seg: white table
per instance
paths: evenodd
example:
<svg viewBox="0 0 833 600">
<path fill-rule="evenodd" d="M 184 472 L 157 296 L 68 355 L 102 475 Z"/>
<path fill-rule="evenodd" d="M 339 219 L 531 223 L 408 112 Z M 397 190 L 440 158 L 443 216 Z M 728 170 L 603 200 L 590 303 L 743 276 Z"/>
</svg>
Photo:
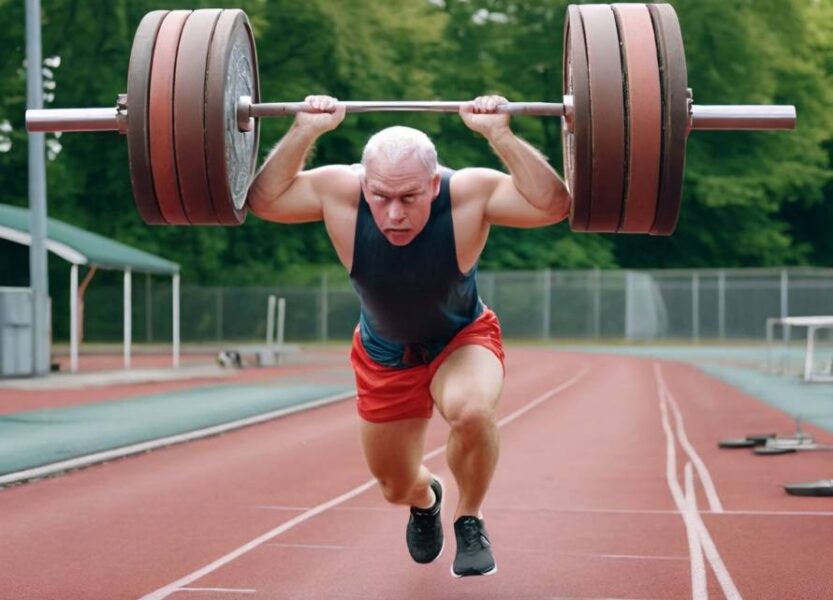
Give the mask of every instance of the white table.
<svg viewBox="0 0 833 600">
<path fill-rule="evenodd" d="M 766 322 L 766 329 L 768 349 L 768 368 L 773 371 L 773 363 L 772 358 L 774 342 L 774 331 L 777 325 L 784 327 L 784 341 L 789 342 L 791 327 L 807 327 L 807 332 L 803 379 L 808 382 L 833 382 L 833 375 L 829 372 L 814 372 L 812 368 L 814 356 L 816 332 L 820 329 L 833 329 L 833 316 L 799 316 L 801 317 L 768 318 Z"/>
</svg>

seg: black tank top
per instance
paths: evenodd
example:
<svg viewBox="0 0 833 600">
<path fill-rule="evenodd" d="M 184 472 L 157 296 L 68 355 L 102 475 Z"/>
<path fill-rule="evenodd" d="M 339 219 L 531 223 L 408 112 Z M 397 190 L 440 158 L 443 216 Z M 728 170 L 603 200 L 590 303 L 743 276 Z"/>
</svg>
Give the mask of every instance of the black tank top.
<svg viewBox="0 0 833 600">
<path fill-rule="evenodd" d="M 451 211 L 450 182 L 452 171 L 443 170 L 439 196 L 432 202 L 430 216 L 425 228 L 406 246 L 395 246 L 386 239 L 376 224 L 362 191 L 359 203 L 356 227 L 352 269 L 349 277 L 361 300 L 360 333 L 364 348 L 374 361 L 385 366 L 402 368 L 430 362 L 457 332 L 477 318 L 484 309 L 476 288 L 476 265 L 466 274 L 459 272 Z"/>
</svg>

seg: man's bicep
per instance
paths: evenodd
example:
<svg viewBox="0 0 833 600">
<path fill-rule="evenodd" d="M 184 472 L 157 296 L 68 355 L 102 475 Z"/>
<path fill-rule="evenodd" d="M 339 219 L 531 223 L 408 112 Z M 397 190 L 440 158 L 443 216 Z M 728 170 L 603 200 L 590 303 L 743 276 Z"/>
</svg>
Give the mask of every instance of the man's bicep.
<svg viewBox="0 0 833 600">
<path fill-rule="evenodd" d="M 323 203 L 326 197 L 332 194 L 339 177 L 344 178 L 345 166 L 337 165 L 316 168 L 298 173 L 289 187 L 279 196 L 270 196 L 269 191 L 255 188 L 250 190 L 248 202 L 250 207 L 257 216 L 269 220 L 284 223 L 297 223 L 319 221 L 323 219 Z"/>
</svg>

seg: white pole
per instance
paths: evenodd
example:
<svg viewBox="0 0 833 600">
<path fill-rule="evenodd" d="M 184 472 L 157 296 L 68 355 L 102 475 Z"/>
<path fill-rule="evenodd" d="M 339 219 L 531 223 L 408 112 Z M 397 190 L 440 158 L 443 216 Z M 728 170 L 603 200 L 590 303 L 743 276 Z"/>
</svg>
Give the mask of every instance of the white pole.
<svg viewBox="0 0 833 600">
<path fill-rule="evenodd" d="M 268 346 L 272 346 L 274 342 L 275 323 L 276 295 L 269 295 L 267 305 L 267 314 L 266 337 L 266 342 Z"/>
<path fill-rule="evenodd" d="M 285 310 L 286 302 L 284 297 L 278 299 L 278 304 L 277 308 L 278 312 L 277 323 L 277 344 L 279 347 L 284 345 L 285 321 Z"/>
<path fill-rule="evenodd" d="M 78 307 L 78 265 L 74 263 L 71 267 L 70 288 L 70 372 L 78 372 L 79 336 Z"/>
<path fill-rule="evenodd" d="M 173 357 L 173 368 L 179 367 L 180 361 L 180 275 L 177 273 L 172 276 L 172 311 Z"/>
<path fill-rule="evenodd" d="M 124 272 L 124 299 L 123 303 L 124 311 L 124 316 L 123 320 L 124 326 L 124 368 L 129 369 L 131 365 L 131 348 L 132 326 L 132 301 L 131 270 L 127 268 Z"/>
</svg>

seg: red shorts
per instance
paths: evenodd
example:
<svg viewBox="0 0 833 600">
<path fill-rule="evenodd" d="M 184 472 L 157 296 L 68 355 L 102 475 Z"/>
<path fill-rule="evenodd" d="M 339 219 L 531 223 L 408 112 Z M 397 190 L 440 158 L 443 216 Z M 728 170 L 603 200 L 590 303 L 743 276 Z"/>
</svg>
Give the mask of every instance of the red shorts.
<svg viewBox="0 0 833 600">
<path fill-rule="evenodd" d="M 358 327 L 354 334 L 351 357 L 356 379 L 358 413 L 363 420 L 379 423 L 411 418 L 431 418 L 434 402 L 430 392 L 430 384 L 437 370 L 452 352 L 464 345 L 476 345 L 485 347 L 494 353 L 503 365 L 504 355 L 500 326 L 497 316 L 491 309 L 486 308 L 478 318 L 458 332 L 430 363 L 407 368 L 393 368 L 380 365 L 372 360 L 362 345 Z"/>
</svg>

